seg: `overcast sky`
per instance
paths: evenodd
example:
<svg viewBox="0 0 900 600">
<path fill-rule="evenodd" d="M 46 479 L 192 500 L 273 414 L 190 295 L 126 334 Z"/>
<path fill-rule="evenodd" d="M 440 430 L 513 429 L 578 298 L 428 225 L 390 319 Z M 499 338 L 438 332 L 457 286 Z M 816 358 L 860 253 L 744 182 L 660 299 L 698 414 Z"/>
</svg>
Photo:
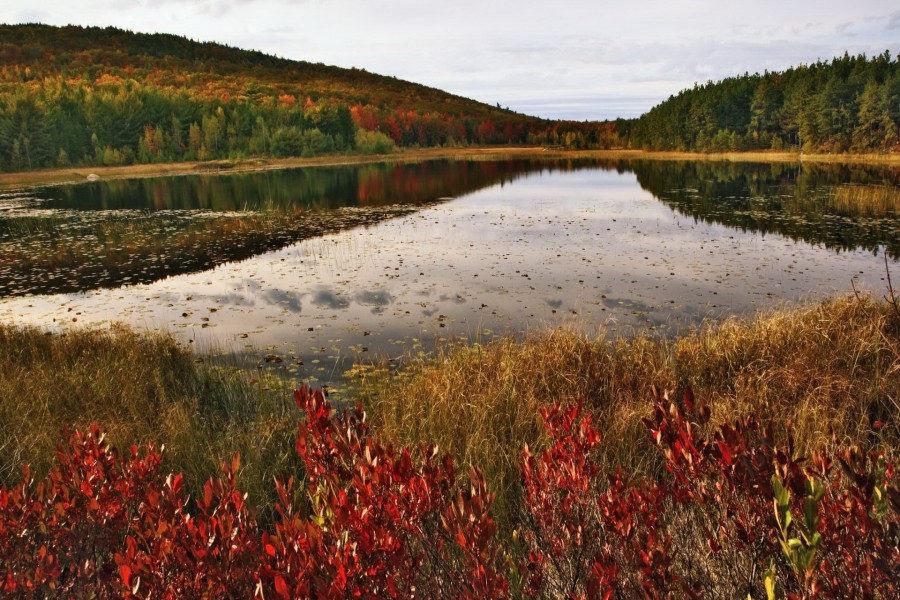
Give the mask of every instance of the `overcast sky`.
<svg viewBox="0 0 900 600">
<path fill-rule="evenodd" d="M 900 52 L 900 2 L 887 0 L 554 0 L 237 0 L 1 0 L 0 21 L 115 26 L 135 31 L 172 33 L 203 41 L 215 41 L 289 58 L 359 68 L 425 84 L 471 98 L 546 118 L 599 119 L 637 116 L 670 95 L 699 82 L 764 70 L 777 70 L 843 54 Z"/>
</svg>

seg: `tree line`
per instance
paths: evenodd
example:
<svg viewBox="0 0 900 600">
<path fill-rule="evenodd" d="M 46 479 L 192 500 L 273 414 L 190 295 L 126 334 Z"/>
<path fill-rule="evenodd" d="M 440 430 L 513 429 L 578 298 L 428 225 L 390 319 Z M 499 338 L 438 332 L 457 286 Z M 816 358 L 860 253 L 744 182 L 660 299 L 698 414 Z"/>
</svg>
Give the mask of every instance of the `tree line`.
<svg viewBox="0 0 900 600">
<path fill-rule="evenodd" d="M 132 33 L 112 28 L 53 27 L 41 25 L 0 26 L 0 170 L 242 158 L 253 156 L 311 156 L 331 152 L 387 153 L 398 147 L 523 144 L 570 149 L 635 148 L 658 150 L 730 151 L 799 149 L 810 152 L 888 152 L 900 149 L 900 63 L 887 52 L 870 59 L 862 55 L 796 67 L 783 72 L 748 75 L 698 85 L 673 96 L 637 119 L 600 122 L 548 121 L 462 98 L 432 88 L 366 72 L 284 59 L 169 35 Z"/>
<path fill-rule="evenodd" d="M 114 165 L 186 160 L 201 160 L 253 155 L 280 156 L 348 149 L 354 146 L 356 130 L 347 107 L 328 103 L 312 106 L 307 112 L 284 99 L 263 104 L 230 102 L 204 103 L 184 92 L 175 92 L 141 84 L 133 80 L 107 80 L 93 86 L 70 85 L 63 78 L 43 82 L 38 86 L 20 88 L 4 96 L 0 105 L 0 168 L 15 170 L 74 165 Z"/>
<path fill-rule="evenodd" d="M 799 66 L 785 71 L 740 76 L 696 86 L 671 97 L 634 121 L 624 122 L 620 134 L 632 147 L 659 150 L 725 151 L 798 149 L 807 152 L 888 152 L 900 149 L 900 62 L 886 51 L 874 57 L 844 55 L 831 61 Z"/>
<path fill-rule="evenodd" d="M 542 126 L 540 120 L 408 82 L 351 69 L 281 59 L 253 52 L 166 35 L 135 34 L 112 28 L 52 27 L 41 25 L 0 26 L 0 170 L 18 170 L 71 165 L 105 165 L 268 156 L 306 156 L 340 151 L 389 152 L 396 146 L 428 146 L 461 144 L 524 143 Z"/>
</svg>

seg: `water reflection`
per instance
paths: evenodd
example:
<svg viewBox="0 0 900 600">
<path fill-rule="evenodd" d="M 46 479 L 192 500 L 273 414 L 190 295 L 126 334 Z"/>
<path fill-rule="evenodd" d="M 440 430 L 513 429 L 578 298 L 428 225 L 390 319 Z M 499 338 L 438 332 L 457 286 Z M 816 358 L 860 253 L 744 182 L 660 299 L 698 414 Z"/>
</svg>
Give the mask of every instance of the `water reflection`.
<svg viewBox="0 0 900 600">
<path fill-rule="evenodd" d="M 282 307 L 292 313 L 299 314 L 302 312 L 302 298 L 307 294 L 278 289 L 272 289 L 261 293 L 261 296 L 271 305 Z"/>
<path fill-rule="evenodd" d="M 852 286 L 884 293 L 882 247 L 896 253 L 897 174 L 890 170 L 667 162 L 622 163 L 508 161 L 367 167 L 369 175 L 328 174 L 326 182 L 351 181 L 350 207 L 314 211 L 274 199 L 279 208 L 252 214 L 302 216 L 323 229 L 295 238 L 286 234 L 271 246 L 247 246 L 243 261 L 227 260 L 216 252 L 220 229 L 204 238 L 199 232 L 186 257 L 208 253 L 205 269 L 138 285 L 76 293 L 8 298 L 0 302 L 0 319 L 51 327 L 124 321 L 140 327 L 164 329 L 205 351 L 244 353 L 258 359 L 273 353 L 285 359 L 271 366 L 292 376 L 334 383 L 354 361 L 380 357 L 396 358 L 408 349 L 427 346 L 436 337 L 488 338 L 498 333 L 517 333 L 572 322 L 591 332 L 602 326 L 613 332 L 628 333 L 635 327 L 671 333 L 700 320 L 849 291 Z M 158 219 L 180 211 L 120 207 L 113 212 Z M 143 260 L 122 261 L 121 274 L 134 278 L 156 255 L 148 250 Z M 265 239 L 284 230 L 246 227 L 245 239 Z M 365 226 L 350 227 L 340 214 L 349 211 L 365 215 Z M 104 211 L 75 209 L 72 204 L 61 213 L 98 216 Z M 123 233 L 110 252 L 141 236 Z M 52 280 L 52 271 L 33 274 L 33 281 Z M 367 201 L 377 206 L 361 209 L 363 180 Z M 69 216 L 56 216 L 62 233 Z M 68 202 L 65 198 L 44 198 L 45 203 Z M 10 241 L 6 253 L 23 251 Z M 399 206 L 390 203 L 404 198 L 413 203 Z M 131 252 L 144 257 L 139 241 Z"/>
<path fill-rule="evenodd" d="M 490 185 L 513 181 L 518 174 L 534 169 L 533 161 L 463 162 L 436 160 L 417 163 L 390 163 L 276 170 L 222 175 L 210 174 L 128 180 L 99 181 L 42 190 L 43 208 L 85 211 L 135 210 L 142 211 L 283 212 L 331 210 L 351 206 L 383 206 L 401 203 L 419 203 L 462 194 Z"/>
<path fill-rule="evenodd" d="M 374 306 L 380 308 L 388 306 L 392 301 L 392 296 L 387 292 L 382 290 L 380 291 L 374 290 L 372 291 L 365 291 L 358 293 L 355 297 L 356 302 L 361 303 L 359 304 Z"/>
<path fill-rule="evenodd" d="M 336 293 L 328 289 L 320 289 L 313 295 L 312 303 L 321 308 L 326 308 L 332 310 L 338 310 L 345 309 L 350 306 L 350 301 L 346 297 L 341 297 L 339 293 Z"/>
<path fill-rule="evenodd" d="M 777 233 L 798 241 L 823 245 L 833 250 L 852 251 L 860 248 L 875 252 L 884 246 L 893 258 L 900 256 L 900 171 L 890 168 L 859 165 L 821 164 L 790 165 L 777 163 L 757 164 L 718 162 L 679 162 L 637 161 L 630 164 L 641 186 L 680 212 L 704 221 L 721 223 L 730 227 L 763 234 Z"/>
<path fill-rule="evenodd" d="M 517 177 L 538 168 L 532 161 L 460 162 L 442 160 L 411 164 L 386 164 L 269 171 L 245 174 L 180 176 L 151 179 L 101 181 L 54 187 L 0 198 L 0 297 L 73 292 L 155 281 L 171 276 L 205 271 L 225 263 L 242 260 L 312 237 L 372 223 L 409 213 L 426 204 L 450 199 L 491 185 L 509 183 Z"/>
</svg>

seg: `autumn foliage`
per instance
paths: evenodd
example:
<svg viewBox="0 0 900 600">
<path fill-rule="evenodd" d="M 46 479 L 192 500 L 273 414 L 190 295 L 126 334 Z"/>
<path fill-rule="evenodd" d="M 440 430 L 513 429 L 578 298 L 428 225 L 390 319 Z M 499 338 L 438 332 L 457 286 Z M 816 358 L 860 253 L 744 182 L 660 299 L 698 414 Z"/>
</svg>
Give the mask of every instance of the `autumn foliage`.
<svg viewBox="0 0 900 600">
<path fill-rule="evenodd" d="M 883 456 L 850 449 L 830 455 L 797 456 L 790 433 L 784 445 L 778 443 L 771 423 L 763 429 L 754 417 L 744 417 L 706 434 L 710 410 L 697 404 L 689 388 L 679 404 L 657 393 L 654 415 L 644 421 L 664 455 L 669 478 L 652 481 L 632 481 L 619 471 L 601 481 L 594 459 L 601 436 L 578 407 L 546 409 L 544 416 L 551 438 L 551 448 L 536 458 L 526 450 L 523 471 L 526 494 L 529 592 L 540 597 L 601 598 L 619 597 L 756 598 L 894 598 L 900 591 L 900 494 L 894 482 L 894 469 Z"/>
<path fill-rule="evenodd" d="M 786 445 L 779 443 L 773 429 L 748 416 L 713 430 L 708 423 L 709 412 L 686 390 L 680 403 L 657 394 L 655 412 L 645 422 L 665 458 L 666 476 L 651 480 L 633 478 L 620 471 L 604 474 L 600 468 L 601 436 L 584 406 L 551 406 L 542 411 L 549 439 L 540 453 L 524 448 L 522 517 L 511 541 L 502 547 L 491 513 L 492 496 L 477 469 L 460 478 L 451 459 L 433 447 L 411 450 L 384 445 L 370 433 L 362 409 L 336 413 L 321 392 L 302 387 L 294 398 L 306 414 L 295 443 L 306 470 L 302 477 L 278 481 L 275 525 L 263 532 L 237 486 L 238 456 L 223 466 L 222 477 L 207 482 L 200 498 L 188 498 L 180 475 L 162 475 L 160 452 L 151 446 L 121 456 L 107 444 L 99 427 L 73 434 L 57 454 L 57 465 L 45 480 L 35 481 L 26 468 L 21 484 L 0 490 L 0 588 L 6 597 L 236 597 L 499 598 L 516 596 L 561 598 L 686 597 L 891 598 L 900 592 L 900 499 L 893 468 L 883 456 L 853 449 L 803 458 L 795 455 L 789 432 Z"/>
<path fill-rule="evenodd" d="M 160 452 L 151 447 L 142 454 L 135 448 L 123 459 L 106 442 L 98 427 L 74 435 L 57 455 L 58 465 L 46 480 L 35 483 L 27 471 L 20 486 L 0 490 L 0 586 L 3 594 L 43 597 L 78 595 L 181 598 L 188 597 L 409 597 L 424 593 L 426 597 L 506 597 L 508 582 L 498 572 L 500 552 L 490 511 L 491 497 L 476 470 L 465 488 L 459 488 L 452 461 L 430 447 L 415 460 L 408 449 L 397 451 L 370 437 L 361 409 L 336 416 L 320 391 L 300 388 L 294 398 L 308 416 L 299 431 L 295 446 L 306 467 L 304 502 L 293 494 L 293 480 L 276 483 L 279 500 L 274 531 L 261 533 L 249 506 L 236 486 L 239 457 L 224 465 L 222 478 L 206 482 L 201 499 L 188 499 L 180 476 L 162 476 Z"/>
<path fill-rule="evenodd" d="M 243 159 L 249 157 L 311 156 L 334 152 L 386 153 L 398 146 L 432 147 L 477 144 L 529 144 L 562 145 L 576 149 L 621 146 L 615 123 L 554 122 L 456 96 L 436 89 L 355 68 L 348 69 L 301 61 L 292 61 L 211 43 L 199 43 L 172 35 L 134 33 L 113 28 L 0 24 L 0 171 L 18 171 L 54 167 Z M 370 151 L 371 144 L 356 142 L 358 132 L 378 135 L 378 151 Z"/>
</svg>

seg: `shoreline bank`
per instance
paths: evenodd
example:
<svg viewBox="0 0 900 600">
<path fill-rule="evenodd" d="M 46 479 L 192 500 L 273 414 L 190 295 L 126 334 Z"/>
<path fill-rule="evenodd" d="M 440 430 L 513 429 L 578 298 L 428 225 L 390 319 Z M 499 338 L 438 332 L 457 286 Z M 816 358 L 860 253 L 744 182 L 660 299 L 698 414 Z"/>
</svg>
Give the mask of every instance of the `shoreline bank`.
<svg viewBox="0 0 900 600">
<path fill-rule="evenodd" d="M 900 165 L 900 154 L 806 154 L 794 152 L 769 152 L 765 151 L 714 153 L 631 150 L 545 150 L 539 147 L 467 147 L 463 148 L 440 148 L 408 149 L 389 154 L 367 155 L 346 154 L 321 156 L 310 158 L 252 158 L 229 160 L 144 164 L 110 167 L 73 167 L 5 173 L 0 173 L 0 189 L 85 182 L 88 175 L 94 174 L 104 179 L 146 178 L 195 174 L 223 174 L 306 167 L 359 165 L 393 161 L 406 162 L 452 158 L 480 160 L 516 158 L 638 160 L 754 162 L 866 164 L 877 165 Z"/>
</svg>

